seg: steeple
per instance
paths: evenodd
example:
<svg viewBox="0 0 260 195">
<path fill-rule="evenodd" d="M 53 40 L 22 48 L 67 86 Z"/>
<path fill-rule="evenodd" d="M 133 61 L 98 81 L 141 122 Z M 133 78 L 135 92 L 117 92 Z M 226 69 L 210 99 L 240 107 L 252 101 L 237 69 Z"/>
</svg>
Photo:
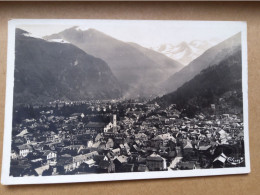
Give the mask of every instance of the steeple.
<svg viewBox="0 0 260 195">
<path fill-rule="evenodd" d="M 116 114 L 113 114 L 113 132 L 116 133 L 117 131 L 117 121 Z"/>
</svg>

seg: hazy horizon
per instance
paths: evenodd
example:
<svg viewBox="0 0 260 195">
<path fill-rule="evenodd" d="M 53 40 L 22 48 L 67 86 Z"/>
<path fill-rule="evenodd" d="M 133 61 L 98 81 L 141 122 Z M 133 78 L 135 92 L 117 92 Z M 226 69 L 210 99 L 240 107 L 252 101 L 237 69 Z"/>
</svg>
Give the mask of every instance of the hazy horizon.
<svg viewBox="0 0 260 195">
<path fill-rule="evenodd" d="M 214 45 L 240 32 L 241 31 L 241 27 L 238 22 L 218 22 L 196 21 L 181 21 L 139 20 L 81 20 L 76 22 L 68 19 L 69 22 L 57 21 L 52 20 L 52 21 L 41 22 L 41 23 L 17 25 L 17 27 L 29 32 L 36 36 L 42 37 L 60 32 L 77 25 L 82 30 L 95 29 L 124 42 L 133 42 L 147 48 L 157 47 L 163 44 L 170 44 L 177 45 L 182 42 L 186 42 L 188 43 L 195 40 L 202 41 L 206 41 Z"/>
</svg>

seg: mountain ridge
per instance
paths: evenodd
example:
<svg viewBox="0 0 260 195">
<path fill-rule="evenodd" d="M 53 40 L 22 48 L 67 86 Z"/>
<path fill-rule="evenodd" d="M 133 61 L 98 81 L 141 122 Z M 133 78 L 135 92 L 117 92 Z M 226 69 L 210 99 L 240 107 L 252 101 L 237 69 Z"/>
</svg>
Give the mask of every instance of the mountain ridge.
<svg viewBox="0 0 260 195">
<path fill-rule="evenodd" d="M 88 54 L 82 50 L 69 43 L 49 42 L 39 38 L 31 37 L 29 33 L 20 29 L 16 29 L 15 62 L 15 74 L 14 99 L 16 103 L 44 103 L 55 100 L 75 100 L 115 98 L 121 98 L 121 89 L 117 80 L 111 71 L 109 67 L 103 60 Z"/>
<path fill-rule="evenodd" d="M 187 42 L 183 41 L 180 43 L 176 45 L 168 43 L 162 44 L 156 47 L 152 47 L 151 49 L 155 51 L 159 52 L 166 56 L 183 64 L 184 66 L 189 64 L 190 62 L 198 57 L 208 49 L 214 45 L 214 44 L 208 41 L 204 41 L 194 40 L 193 41 Z"/>
<path fill-rule="evenodd" d="M 235 92 L 236 95 L 232 95 L 233 100 L 229 103 L 234 104 L 231 108 L 237 107 L 242 108 L 241 103 L 242 105 L 242 64 L 241 49 L 240 49 L 234 53 L 227 58 L 223 60 L 218 64 L 213 65 L 203 70 L 191 80 L 187 82 L 175 91 L 154 100 L 155 101 L 164 106 L 167 106 L 171 104 L 176 104 L 179 109 L 191 109 L 192 107 L 193 112 L 198 111 L 204 108 L 216 103 L 220 104 L 219 100 L 225 93 L 230 92 Z M 239 106 L 235 105 L 239 103 Z"/>
<path fill-rule="evenodd" d="M 149 58 L 146 53 L 142 51 L 145 48 L 140 49 L 141 46 L 137 48 L 132 45 L 116 39 L 97 30 L 91 29 L 85 30 L 77 29 L 77 27 L 72 27 L 74 28 L 67 29 L 59 33 L 44 37 L 46 39 L 61 38 L 72 43 L 73 44 L 86 52 L 92 55 L 102 59 L 107 62 L 112 71 L 117 78 L 121 85 L 122 89 L 124 89 L 124 97 L 147 96 L 153 95 L 159 93 L 157 88 L 163 77 L 164 78 L 168 78 L 172 74 L 183 68 L 181 64 L 166 57 L 165 58 L 166 63 L 163 62 L 159 64 L 156 61 L 150 54 Z M 155 56 L 161 55 L 159 53 Z M 164 59 L 164 56 L 160 57 Z"/>
<path fill-rule="evenodd" d="M 217 64 L 240 49 L 241 49 L 241 33 L 239 33 L 227 39 L 213 47 L 207 50 L 200 56 L 194 60 L 188 65 L 168 78 L 162 85 L 162 88 L 168 93 L 172 92 L 176 90 L 180 87 L 186 82 L 192 79 L 204 69 L 212 65 Z"/>
</svg>

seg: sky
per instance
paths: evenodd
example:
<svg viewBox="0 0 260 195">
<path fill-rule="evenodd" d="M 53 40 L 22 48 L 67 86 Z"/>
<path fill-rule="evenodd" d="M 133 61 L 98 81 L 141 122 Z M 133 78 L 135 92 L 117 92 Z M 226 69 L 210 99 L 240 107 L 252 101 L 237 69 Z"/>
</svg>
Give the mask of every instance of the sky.
<svg viewBox="0 0 260 195">
<path fill-rule="evenodd" d="M 33 35 L 41 37 L 57 33 L 74 26 L 79 26 L 81 30 L 86 30 L 90 28 L 93 28 L 124 42 L 133 42 L 148 48 L 152 47 L 156 47 L 162 44 L 168 43 L 176 45 L 184 41 L 188 43 L 193 40 L 208 41 L 216 44 L 224 40 L 241 31 L 241 22 L 199 21 L 182 21 L 160 20 L 25 20 L 25 21 L 16 26 L 33 34 Z"/>
</svg>

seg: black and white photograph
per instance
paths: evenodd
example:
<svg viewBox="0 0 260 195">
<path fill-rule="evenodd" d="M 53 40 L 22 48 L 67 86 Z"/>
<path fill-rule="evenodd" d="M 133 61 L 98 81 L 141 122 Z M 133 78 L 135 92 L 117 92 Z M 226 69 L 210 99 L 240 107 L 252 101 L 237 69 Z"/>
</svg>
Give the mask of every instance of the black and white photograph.
<svg viewBox="0 0 260 195">
<path fill-rule="evenodd" d="M 15 19 L 9 21 L 5 116 L 4 146 L 2 168 L 2 184 L 22 184 L 82 182 L 203 176 L 250 173 L 248 126 L 247 41 L 246 22 L 218 21 L 128 20 L 93 20 Z"/>
</svg>

